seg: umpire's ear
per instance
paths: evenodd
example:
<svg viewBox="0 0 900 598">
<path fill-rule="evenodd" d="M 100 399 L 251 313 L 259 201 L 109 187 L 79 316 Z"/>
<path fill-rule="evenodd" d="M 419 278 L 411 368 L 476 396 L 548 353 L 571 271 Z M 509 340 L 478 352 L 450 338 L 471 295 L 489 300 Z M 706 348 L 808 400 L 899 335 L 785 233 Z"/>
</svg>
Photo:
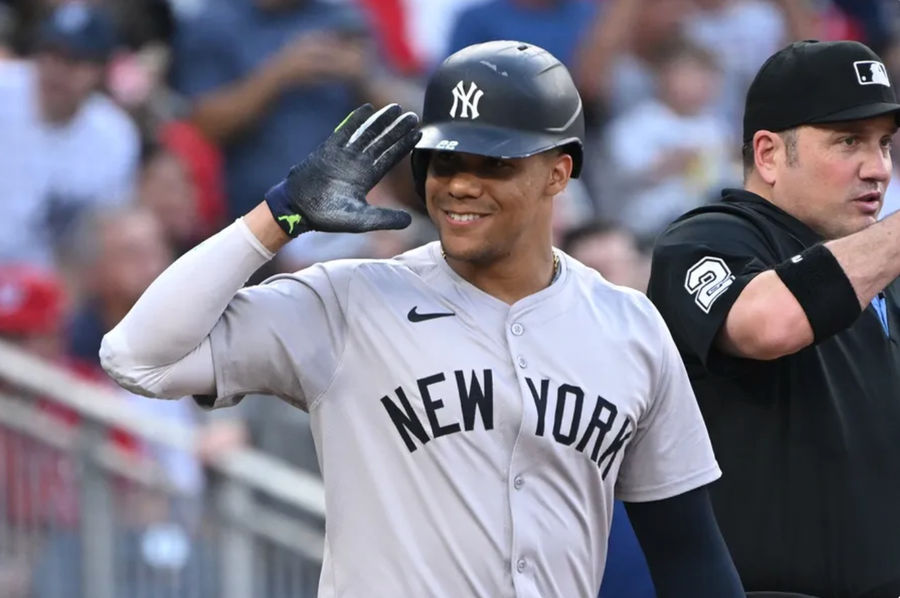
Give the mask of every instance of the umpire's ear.
<svg viewBox="0 0 900 598">
<path fill-rule="evenodd" d="M 786 150 L 783 139 L 777 133 L 766 130 L 760 130 L 754 133 L 752 142 L 754 154 L 754 163 L 755 169 L 759 176 L 766 184 L 771 185 L 775 183 L 780 164 L 786 162 Z"/>
<path fill-rule="evenodd" d="M 571 155 L 558 150 L 554 151 L 552 150 L 548 152 L 550 171 L 549 169 L 547 184 L 547 194 L 553 196 L 563 191 L 566 187 L 571 176 L 574 163 Z"/>
</svg>

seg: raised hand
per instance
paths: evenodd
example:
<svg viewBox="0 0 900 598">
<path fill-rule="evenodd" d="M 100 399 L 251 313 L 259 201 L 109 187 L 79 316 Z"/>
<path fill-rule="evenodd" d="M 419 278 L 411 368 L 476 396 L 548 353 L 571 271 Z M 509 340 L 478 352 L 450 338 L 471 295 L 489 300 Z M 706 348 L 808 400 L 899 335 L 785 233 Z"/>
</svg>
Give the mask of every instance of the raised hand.
<svg viewBox="0 0 900 598">
<path fill-rule="evenodd" d="M 413 149 L 421 134 L 417 131 L 418 117 L 412 112 L 403 112 L 399 105 L 391 104 L 376 112 L 371 105 L 365 104 L 350 114 L 324 143 L 291 169 L 287 177 L 267 192 L 265 199 L 282 230 L 291 237 L 310 230 L 333 232 L 361 232 L 383 229 L 402 229 L 409 225 L 411 218 L 406 212 L 370 206 L 365 199 L 366 195 L 391 168 Z"/>
</svg>

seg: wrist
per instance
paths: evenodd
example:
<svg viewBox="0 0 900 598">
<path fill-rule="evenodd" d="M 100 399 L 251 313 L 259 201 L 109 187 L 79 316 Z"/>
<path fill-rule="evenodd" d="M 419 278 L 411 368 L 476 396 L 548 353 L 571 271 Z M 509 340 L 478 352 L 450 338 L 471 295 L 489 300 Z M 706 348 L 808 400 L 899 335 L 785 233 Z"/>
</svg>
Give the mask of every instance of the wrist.
<svg viewBox="0 0 900 598">
<path fill-rule="evenodd" d="M 263 246 L 267 250 L 273 254 L 280 250 L 284 245 L 288 243 L 291 239 L 279 225 L 268 204 L 263 201 L 243 217 L 243 220 L 249 230 Z"/>
<path fill-rule="evenodd" d="M 273 220 L 288 238 L 293 238 L 312 229 L 311 225 L 295 206 L 290 189 L 290 176 L 274 186 L 266 193 L 264 202 L 268 208 Z"/>
</svg>

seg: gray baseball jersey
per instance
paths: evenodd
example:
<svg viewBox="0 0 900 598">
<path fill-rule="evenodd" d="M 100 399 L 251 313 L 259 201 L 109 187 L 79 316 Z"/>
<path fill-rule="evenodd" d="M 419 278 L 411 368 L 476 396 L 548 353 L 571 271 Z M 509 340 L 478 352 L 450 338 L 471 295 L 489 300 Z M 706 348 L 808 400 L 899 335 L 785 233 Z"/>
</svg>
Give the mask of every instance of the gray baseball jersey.
<svg viewBox="0 0 900 598">
<path fill-rule="evenodd" d="M 663 499 L 714 481 L 720 474 L 682 362 L 659 315 L 643 295 L 608 284 L 598 274 L 563 254 L 559 276 L 549 287 L 510 306 L 472 286 L 451 270 L 434 242 L 387 261 L 352 260 L 329 262 L 238 292 L 210 335 L 217 389 L 216 406 L 228 405 L 247 392 L 273 393 L 309 411 L 326 490 L 327 536 L 319 596 L 540 597 L 594 597 L 603 575 L 614 496 L 631 502 Z"/>
</svg>

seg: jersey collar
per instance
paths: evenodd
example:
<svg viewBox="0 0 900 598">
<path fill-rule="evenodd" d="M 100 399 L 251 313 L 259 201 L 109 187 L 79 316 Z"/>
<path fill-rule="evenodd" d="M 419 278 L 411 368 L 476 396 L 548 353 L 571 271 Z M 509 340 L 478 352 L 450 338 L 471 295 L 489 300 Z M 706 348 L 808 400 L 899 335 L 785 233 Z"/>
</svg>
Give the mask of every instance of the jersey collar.
<svg viewBox="0 0 900 598">
<path fill-rule="evenodd" d="M 804 223 L 766 199 L 756 194 L 743 189 L 732 189 L 723 189 L 722 196 L 723 202 L 735 205 L 742 205 L 757 212 L 764 214 L 781 224 L 805 246 L 810 246 L 823 241 L 823 237 Z"/>
</svg>

